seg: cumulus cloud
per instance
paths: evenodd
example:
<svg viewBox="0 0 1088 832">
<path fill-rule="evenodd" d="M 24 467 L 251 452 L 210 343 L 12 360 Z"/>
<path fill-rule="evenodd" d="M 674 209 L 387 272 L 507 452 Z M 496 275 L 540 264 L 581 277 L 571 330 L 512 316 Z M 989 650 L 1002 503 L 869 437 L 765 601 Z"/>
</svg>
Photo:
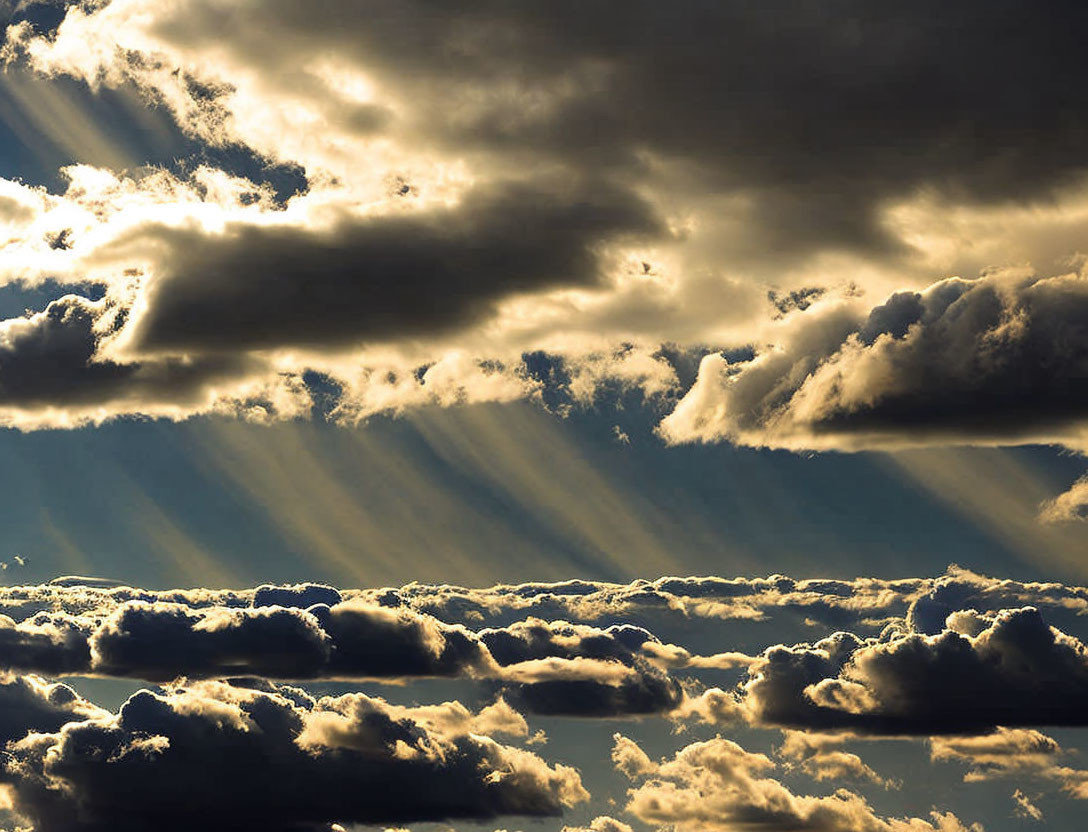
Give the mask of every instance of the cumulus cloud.
<svg viewBox="0 0 1088 832">
<path fill-rule="evenodd" d="M 1040 519 L 1046 523 L 1063 523 L 1085 521 L 1088 517 L 1088 477 L 1081 477 L 1066 491 L 1054 498 L 1043 503 L 1040 507 Z"/>
<path fill-rule="evenodd" d="M 0 742 L 6 743 L 21 739 L 29 733 L 53 732 L 70 721 L 94 720 L 108 713 L 80 696 L 70 687 L 64 684 L 52 682 L 35 675 L 17 675 L 6 672 L 0 679 L 0 700 L 3 716 L 0 720 Z"/>
<path fill-rule="evenodd" d="M 350 599 L 334 605 L 317 604 L 308 608 L 269 606 L 246 608 L 216 607 L 197 609 L 164 601 L 128 601 L 121 605 L 90 633 L 93 671 L 104 674 L 167 681 L 183 676 L 206 677 L 249 675 L 280 679 L 331 678 L 385 678 L 433 676 L 480 675 L 495 667 L 491 656 L 471 631 L 407 609 L 390 608 Z M 278 595 L 263 588 L 254 596 L 266 600 Z"/>
<path fill-rule="evenodd" d="M 35 733 L 10 746 L 4 770 L 14 789 L 16 808 L 41 828 L 60 830 L 143 829 L 150 823 L 161 829 L 190 829 L 196 826 L 240 826 L 276 830 L 328 829 L 334 821 L 374 824 L 462 818 L 485 819 L 505 815 L 558 815 L 564 807 L 589 798 L 575 770 L 564 766 L 552 767 L 533 754 L 463 730 L 465 725 L 414 717 L 413 712 L 358 694 L 314 700 L 298 689 L 251 690 L 214 682 L 157 694 L 143 690 L 131 696 L 115 715 L 70 722 L 52 733 Z"/>
<path fill-rule="evenodd" d="M 662 435 L 671 442 L 728 440 L 739 444 L 800 449 L 888 449 L 931 444 L 1009 444 L 1060 443 L 1079 449 L 1084 435 L 1085 402 L 1078 381 L 1085 374 L 1088 348 L 1081 323 L 1088 300 L 1088 276 L 1077 273 L 1045 278 L 1022 272 L 998 272 L 973 280 L 947 279 L 918 292 L 899 292 L 861 317 L 853 317 L 848 306 L 832 304 L 810 310 L 789 335 L 788 341 L 758 354 L 754 360 L 733 366 L 716 354 L 704 357 L 696 383 L 659 427 Z"/>
<path fill-rule="evenodd" d="M 121 412 L 168 416 L 234 408 L 240 414 L 262 402 L 269 413 L 279 404 L 281 417 L 299 412 L 305 405 L 305 393 L 297 382 L 292 389 L 288 378 L 254 382 L 254 375 L 267 368 L 240 355 L 219 355 L 195 360 L 117 361 L 101 354 L 101 343 L 118 328 L 123 310 L 106 300 L 92 301 L 76 295 L 67 295 L 49 304 L 43 311 L 0 321 L 0 424 L 10 427 L 43 426 L 66 427 L 101 421 Z"/>
<path fill-rule="evenodd" d="M 243 142 L 268 155 L 341 172 L 354 151 L 368 149 L 381 160 L 384 140 L 441 156 L 450 148 L 511 161 L 537 157 L 578 165 L 632 166 L 641 150 L 689 163 L 718 188 L 754 192 L 760 219 L 800 246 L 830 234 L 838 245 L 883 242 L 870 220 L 874 201 L 928 184 L 981 197 L 1042 192 L 1084 167 L 1077 149 L 1084 127 L 1078 99 L 1062 84 L 1084 61 L 1067 30 L 1009 6 L 989 19 L 939 6 L 879 11 L 854 2 L 832 13 L 793 3 L 770 14 L 733 3 L 664 16 L 653 2 L 601 7 L 589 13 L 574 4 L 510 9 L 486 3 L 434 11 L 412 3 L 368 10 L 331 2 L 318 20 L 285 3 L 262 4 L 260 21 L 242 6 L 229 16 L 195 0 L 166 8 L 141 0 L 128 0 L 90 9 L 72 8 L 51 39 L 21 30 L 9 36 L 42 71 L 69 73 L 98 85 L 134 80 L 154 91 L 188 129 L 211 140 Z M 1018 48 L 1039 57 L 1030 74 L 1002 68 L 1001 57 Z M 1005 21 L 1032 18 L 1013 38 Z M 970 70 L 982 65 L 996 66 L 997 78 Z M 258 45 L 280 43 L 274 60 Z M 896 44 L 895 61 L 886 56 L 888 43 Z M 887 90 L 902 91 L 892 107 Z M 1033 132 L 1009 126 L 1034 123 Z M 722 51 L 723 39 L 739 47 Z"/>
<path fill-rule="evenodd" d="M 108 609 L 100 608 L 80 614 L 39 612 L 20 622 L 0 618 L 0 656 L 12 667 L 55 673 L 83 673 L 166 682 L 181 678 L 220 678 L 236 676 L 286 680 L 323 679 L 397 679 L 449 677 L 484 680 L 524 710 L 541 714 L 576 716 L 630 716 L 671 711 L 684 700 L 680 684 L 638 651 L 642 643 L 661 643 L 645 629 L 624 625 L 604 630 L 587 625 L 531 618 L 500 629 L 472 630 L 399 605 L 389 606 L 359 597 L 344 599 L 336 589 L 318 584 L 283 587 L 262 586 L 252 593 L 252 603 L 283 602 L 294 605 L 243 606 L 196 595 L 192 605 L 182 602 L 184 592 L 173 600 L 125 600 Z M 303 602 L 340 599 L 333 606 L 321 602 L 302 608 Z M 659 645 L 671 652 L 687 652 L 671 645 Z"/>
<path fill-rule="evenodd" d="M 971 628 L 966 634 L 949 628 L 934 636 L 893 630 L 883 639 L 861 639 L 843 632 L 812 645 L 770 647 L 744 686 L 750 712 L 758 721 L 808 728 L 848 728 L 884 734 L 931 734 L 989 730 L 997 726 L 1084 725 L 1086 716 L 1077 692 L 1088 683 L 1088 650 L 1081 641 L 1047 625 L 1035 608 L 1020 608 L 986 616 L 980 629 L 978 615 L 967 617 Z"/>
<path fill-rule="evenodd" d="M 886 818 L 878 816 L 862 796 L 842 788 L 828 796 L 798 795 L 768 775 L 776 769 L 775 763 L 766 755 L 749 752 L 734 742 L 720 737 L 709 741 L 693 743 L 680 750 L 670 759 L 644 766 L 636 773 L 646 781 L 630 790 L 626 810 L 646 823 L 671 826 L 678 830 L 729 830 L 739 828 L 758 830 L 806 829 L 827 831 L 848 829 L 863 832 L 921 832 L 926 829 L 944 832 L 979 832 L 981 825 L 967 826 L 952 814 L 934 810 L 929 821 L 918 818 Z M 617 747 L 631 742 L 625 738 L 617 738 Z"/>
<path fill-rule="evenodd" d="M 591 821 L 588 827 L 564 827 L 563 832 L 633 832 L 632 827 L 627 824 L 613 818 L 606 816 L 598 816 Z"/>
</svg>

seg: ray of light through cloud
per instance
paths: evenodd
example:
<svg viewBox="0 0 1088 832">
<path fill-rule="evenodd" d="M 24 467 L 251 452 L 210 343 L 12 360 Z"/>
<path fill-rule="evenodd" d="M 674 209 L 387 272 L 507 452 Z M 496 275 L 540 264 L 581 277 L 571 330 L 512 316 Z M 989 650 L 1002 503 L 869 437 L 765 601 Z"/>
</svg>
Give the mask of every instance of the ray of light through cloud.
<svg viewBox="0 0 1088 832">
<path fill-rule="evenodd" d="M 1088 794 L 1088 522 L 1088 213 L 1086 8 L 1074 2 L 817 1 L 433 3 L 428 0 L 8 0 L 0 15 L 0 832 L 187 832 L 198 830 L 449 832 L 1008 832 L 1078 828 Z"/>
</svg>

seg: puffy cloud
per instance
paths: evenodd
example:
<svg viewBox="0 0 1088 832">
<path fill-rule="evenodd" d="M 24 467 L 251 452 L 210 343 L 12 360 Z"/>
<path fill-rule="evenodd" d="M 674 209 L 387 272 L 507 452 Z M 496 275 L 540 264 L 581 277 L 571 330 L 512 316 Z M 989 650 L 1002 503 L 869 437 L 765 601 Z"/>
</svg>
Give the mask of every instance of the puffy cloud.
<svg viewBox="0 0 1088 832">
<path fill-rule="evenodd" d="M 136 692 L 115 715 L 69 723 L 53 733 L 36 733 L 10 746 L 4 772 L 14 786 L 17 809 L 39 827 L 58 830 L 144 829 L 149 822 L 162 829 L 189 829 L 195 826 L 239 826 L 277 830 L 328 829 L 333 821 L 374 824 L 462 818 L 485 819 L 505 815 L 557 815 L 565 807 L 589 798 L 576 772 L 566 766 L 551 767 L 533 754 L 447 724 L 442 726 L 359 693 L 314 700 L 295 689 L 249 690 L 212 682 L 159 694 Z M 183 799 L 198 793 L 200 800 Z"/>
<path fill-rule="evenodd" d="M 0 742 L 5 743 L 21 739 L 29 733 L 53 732 L 70 721 L 92 720 L 102 717 L 108 713 L 78 695 L 70 686 L 49 681 L 34 675 L 16 675 L 6 672 L 0 679 Z"/>
<path fill-rule="evenodd" d="M 250 675 L 281 679 L 330 678 L 394 678 L 404 676 L 447 676 L 484 673 L 495 664 L 472 632 L 406 609 L 388 608 L 350 599 L 331 607 L 321 604 L 305 609 L 274 606 L 247 608 L 212 607 L 200 610 L 166 602 L 129 601 L 121 605 L 92 632 L 93 668 L 98 673 L 167 681 L 183 676 L 202 677 Z M 263 589 L 255 597 L 270 599 L 269 590 Z M 305 589 L 295 597 L 305 597 Z"/>
<path fill-rule="evenodd" d="M 672 711 L 683 702 L 683 692 L 678 682 L 655 668 L 637 665 L 627 666 L 618 662 L 589 659 L 559 659 L 553 658 L 523 662 L 505 669 L 503 678 L 513 683 L 506 686 L 510 696 L 519 707 L 537 714 L 597 717 L 617 717 L 656 714 Z"/>
<path fill-rule="evenodd" d="M 746 719 L 746 711 L 735 694 L 715 687 L 707 689 L 695 696 L 687 696 L 684 700 L 670 715 L 674 720 L 684 721 L 692 719 L 711 725 L 729 725 L 742 722 Z"/>
<path fill-rule="evenodd" d="M 1088 477 L 1081 477 L 1066 491 L 1054 498 L 1042 504 L 1040 508 L 1040 519 L 1047 523 L 1059 523 L 1083 521 L 1088 518 Z"/>
<path fill-rule="evenodd" d="M 638 627 L 623 625 L 603 629 L 561 621 L 552 622 L 531 618 L 502 629 L 489 628 L 479 631 L 479 637 L 504 670 L 501 677 L 513 684 L 509 693 L 521 707 L 534 713 L 594 716 L 621 716 L 672 711 L 683 699 L 679 684 L 649 662 L 638 652 L 646 643 L 660 643 L 650 632 Z"/>
<path fill-rule="evenodd" d="M 575 716 L 626 716 L 667 712 L 680 705 L 684 697 L 679 683 L 638 652 L 642 643 L 658 641 L 644 629 L 623 625 L 603 630 L 585 625 L 529 619 L 503 629 L 489 628 L 478 633 L 402 606 L 387 606 L 360 597 L 308 606 L 240 606 L 244 599 L 202 605 L 157 599 L 126 600 L 108 609 L 99 608 L 79 615 L 40 612 L 18 624 L 10 618 L 0 629 L 0 657 L 6 656 L 9 666 L 54 673 L 86 673 L 166 682 L 180 678 L 253 677 L 271 679 L 395 679 L 433 677 L 456 677 L 482 679 L 497 691 L 503 691 L 520 707 L 534 713 Z M 282 601 L 291 604 L 342 597 L 336 589 L 318 585 L 264 586 L 252 592 L 252 603 Z"/>
<path fill-rule="evenodd" d="M 214 676 L 249 675 L 279 678 L 303 678 L 315 675 L 327 665 L 331 652 L 331 639 L 321 628 L 316 617 L 303 611 L 272 607 L 255 609 L 192 611 L 180 605 L 134 601 L 123 605 L 93 632 L 92 645 L 95 671 L 105 674 L 168 681 L 184 676 Z"/>
<path fill-rule="evenodd" d="M 149 362 L 117 361 L 101 354 L 101 343 L 115 331 L 123 318 L 122 310 L 106 300 L 92 301 L 76 295 L 67 295 L 49 304 L 43 311 L 0 321 L 0 424 L 11 427 L 66 427 L 108 419 L 120 412 L 167 416 L 233 408 L 242 415 L 260 402 L 270 412 L 278 403 L 281 416 L 299 412 L 306 395 L 298 384 L 292 390 L 288 378 L 278 378 L 270 384 L 253 380 L 266 366 L 242 356 L 221 355 L 191 360 L 170 359 Z"/>
<path fill-rule="evenodd" d="M 1044 279 L 1023 271 L 994 273 L 974 280 L 947 279 L 918 292 L 899 292 L 861 318 L 851 316 L 849 306 L 821 303 L 804 313 L 786 342 L 758 354 L 751 362 L 732 365 L 715 354 L 704 358 L 695 385 L 660 426 L 661 434 L 672 442 L 725 440 L 753 446 L 851 450 L 933 444 L 1005 444 L 1060 443 L 1076 448 L 1083 446 L 1085 403 L 1077 382 L 1088 365 L 1088 343 L 1081 322 L 1088 304 L 1088 275 L 1068 274 Z"/>
<path fill-rule="evenodd" d="M 949 628 L 934 636 L 891 630 L 885 638 L 863 640 L 844 632 L 812 645 L 769 648 L 744 685 L 750 714 L 762 722 L 809 728 L 848 728 L 884 734 L 928 734 L 984 731 L 997 726 L 1084 725 L 1086 716 L 1077 691 L 1088 690 L 1088 651 L 1081 641 L 1047 625 L 1036 608 L 1001 611 L 987 618 L 980 630 L 978 616 L 968 617 L 970 628 L 966 634 Z"/>
<path fill-rule="evenodd" d="M 85 671 L 90 668 L 91 655 L 87 636 L 78 620 L 64 613 L 40 612 L 27 619 L 18 623 L 6 616 L 0 616 L 0 665 L 7 669 L 26 670 L 54 675 Z"/>
<path fill-rule="evenodd" d="M 945 832 L 965 832 L 982 829 L 977 824 L 967 827 L 953 815 L 933 811 L 930 822 L 919 818 L 896 819 L 880 817 L 860 795 L 841 788 L 829 796 L 797 795 L 777 780 L 766 776 L 777 767 L 768 756 L 747 751 L 734 742 L 720 738 L 694 743 L 680 750 L 670 759 L 644 767 L 638 772 L 646 781 L 630 791 L 626 810 L 643 821 L 657 825 L 669 825 L 681 832 L 688 830 L 729 830 L 739 828 L 758 830 L 808 829 L 813 830 L 854 830 L 861 832 L 919 832 L 926 830 Z"/>
<path fill-rule="evenodd" d="M 304 609 L 319 604 L 324 604 L 330 607 L 340 603 L 344 598 L 336 588 L 322 584 L 305 583 L 292 585 L 272 585 L 268 584 L 257 587 L 253 594 L 252 607 L 278 606 Z"/>
</svg>

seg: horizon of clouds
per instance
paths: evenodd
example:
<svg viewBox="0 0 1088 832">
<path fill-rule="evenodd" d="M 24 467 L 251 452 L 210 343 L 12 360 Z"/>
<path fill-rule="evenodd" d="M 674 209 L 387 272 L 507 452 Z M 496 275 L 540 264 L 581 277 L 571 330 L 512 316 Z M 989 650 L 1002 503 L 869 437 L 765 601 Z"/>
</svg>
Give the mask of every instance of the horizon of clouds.
<svg viewBox="0 0 1088 832">
<path fill-rule="evenodd" d="M 0 776 L 6 811 L 45 830 L 137 829 L 179 790 L 199 790 L 206 798 L 175 815 L 168 829 L 258 817 L 268 830 L 333 830 L 339 824 L 381 825 L 589 812 L 583 826 L 596 832 L 673 825 L 678 828 L 859 829 L 887 832 L 995 828 L 939 804 L 918 817 L 880 806 L 898 805 L 895 756 L 914 755 L 922 766 L 957 768 L 967 786 L 1007 789 L 1008 810 L 1030 818 L 1088 798 L 1088 771 L 1076 751 L 1049 734 L 1084 724 L 1074 686 L 1088 686 L 1087 589 L 1055 583 L 1018 583 L 951 569 L 944 576 L 899 581 L 688 578 L 670 577 L 627 585 L 572 582 L 469 588 L 412 584 L 402 588 L 338 589 L 323 584 L 267 585 L 247 590 L 204 589 L 152 591 L 74 576 L 41 585 L 4 588 L 2 642 L 5 758 Z M 563 721 L 613 725 L 613 745 L 582 746 L 578 762 L 612 759 L 615 802 L 610 812 L 559 752 Z M 678 695 L 650 708 L 628 694 L 610 697 L 628 709 L 588 707 L 635 670 L 672 684 Z M 119 707 L 103 708 L 82 691 L 111 676 L 130 679 Z M 846 617 L 823 623 L 792 614 L 800 600 L 838 607 Z M 398 796 L 424 777 L 436 786 L 428 801 L 405 804 Z M 441 704 L 419 704 L 417 685 L 449 684 Z M 293 783 L 286 803 L 257 786 L 269 782 Z M 744 635 L 721 625 L 735 620 L 759 625 Z M 687 637 L 671 645 L 654 634 L 658 627 Z M 568 611 L 568 621 L 535 617 L 544 609 Z M 721 603 L 748 599 L 753 608 L 742 613 Z M 309 649 L 329 670 L 298 659 Z M 672 728 L 662 736 L 647 732 L 655 720 Z M 570 622 L 604 617 L 608 628 Z M 66 652 L 85 661 L 69 665 L 55 659 Z M 305 690 L 324 676 L 323 693 Z M 444 609 L 444 620 L 419 609 Z M 379 689 L 358 686 L 386 677 Z"/>
</svg>

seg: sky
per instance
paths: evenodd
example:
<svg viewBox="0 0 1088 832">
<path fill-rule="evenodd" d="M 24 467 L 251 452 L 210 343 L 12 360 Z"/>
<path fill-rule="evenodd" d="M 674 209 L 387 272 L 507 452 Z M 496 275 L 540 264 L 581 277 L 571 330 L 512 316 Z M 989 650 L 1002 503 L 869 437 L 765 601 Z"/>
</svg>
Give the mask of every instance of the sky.
<svg viewBox="0 0 1088 832">
<path fill-rule="evenodd" d="M 4 832 L 998 832 L 1077 828 L 1088 797 L 1088 498 L 1088 60 L 1084 4 L 1059 2 L 534 0 L 0 0 L 0 829 Z"/>
</svg>

